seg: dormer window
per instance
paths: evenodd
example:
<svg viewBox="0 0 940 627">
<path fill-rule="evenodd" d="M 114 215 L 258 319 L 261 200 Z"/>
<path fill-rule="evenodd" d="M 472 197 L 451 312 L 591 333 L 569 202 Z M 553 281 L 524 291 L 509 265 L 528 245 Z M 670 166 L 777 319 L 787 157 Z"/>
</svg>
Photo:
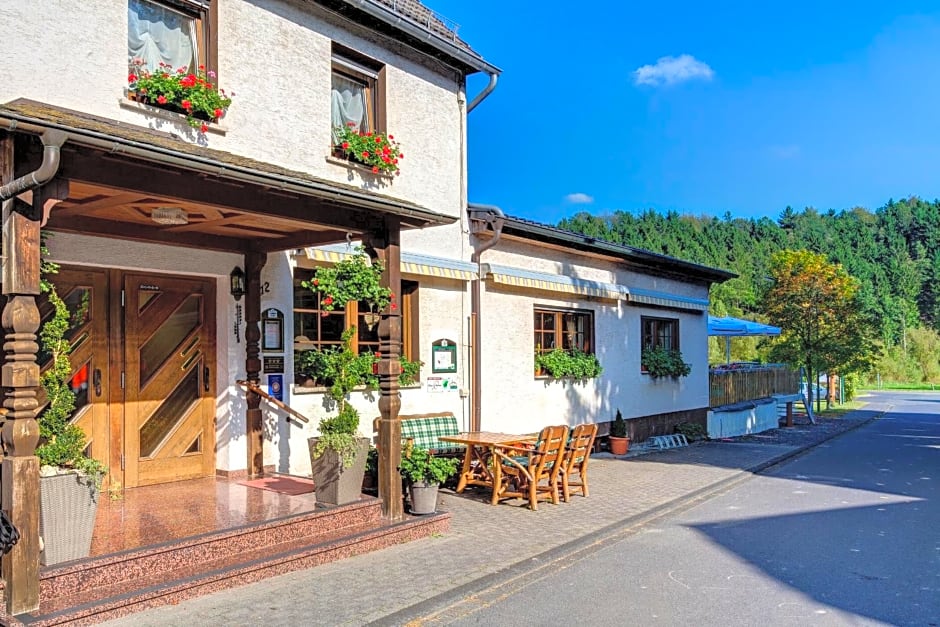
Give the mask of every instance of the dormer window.
<svg viewBox="0 0 940 627">
<path fill-rule="evenodd" d="M 384 105 L 381 93 L 384 73 L 382 66 L 349 50 L 343 49 L 334 44 L 332 62 L 331 117 L 331 125 L 333 129 L 351 124 L 354 130 L 365 133 L 383 130 L 384 122 L 381 118 L 384 110 Z M 337 137 L 334 129 L 332 141 L 337 142 Z"/>
<path fill-rule="evenodd" d="M 131 65 L 135 59 L 141 59 L 145 68 L 154 71 L 163 63 L 175 69 L 183 67 L 189 72 L 195 72 L 199 65 L 208 65 L 206 37 L 209 2 L 201 2 L 194 0 L 128 0 L 128 58 Z"/>
</svg>

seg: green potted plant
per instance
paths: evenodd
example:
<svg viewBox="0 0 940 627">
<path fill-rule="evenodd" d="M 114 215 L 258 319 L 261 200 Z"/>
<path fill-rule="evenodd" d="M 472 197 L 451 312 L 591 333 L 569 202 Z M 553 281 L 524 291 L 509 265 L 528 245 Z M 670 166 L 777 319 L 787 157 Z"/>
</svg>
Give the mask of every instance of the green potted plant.
<svg viewBox="0 0 940 627">
<path fill-rule="evenodd" d="M 409 495 L 411 506 L 411 513 L 417 515 L 432 514 L 436 512 L 437 498 L 439 486 L 456 472 L 459 461 L 455 458 L 434 457 L 428 450 L 412 446 L 408 446 L 402 453 L 399 469 L 404 479 L 409 484 Z"/>
<path fill-rule="evenodd" d="M 75 408 L 75 396 L 68 384 L 73 374 L 70 359 L 71 345 L 66 336 L 73 320 L 65 303 L 55 290 L 55 286 L 44 276 L 40 285 L 53 309 L 53 316 L 42 325 L 40 340 L 43 352 L 48 356 L 48 365 L 39 380 L 46 397 L 46 405 L 37 418 L 41 438 L 36 453 L 40 463 L 40 535 L 43 541 L 41 561 L 46 565 L 87 557 L 90 549 L 100 491 L 106 468 L 98 461 L 85 456 L 87 438 L 82 429 L 71 421 Z M 43 273 L 57 272 L 55 264 L 43 262 Z M 85 312 L 75 312 L 76 319 L 81 319 Z"/>
<path fill-rule="evenodd" d="M 374 174 L 400 174 L 399 161 L 404 158 L 399 145 L 392 135 L 388 135 L 378 132 L 365 132 L 357 131 L 355 123 L 349 122 L 344 126 L 334 127 L 335 151 L 348 159 L 362 164 L 370 168 Z"/>
<path fill-rule="evenodd" d="M 314 387 L 318 384 L 328 384 L 326 377 L 329 365 L 329 357 L 326 352 L 319 349 L 312 349 L 308 350 L 296 350 L 294 354 L 294 368 L 295 382 L 305 387 Z"/>
<path fill-rule="evenodd" d="M 691 365 L 684 361 L 680 351 L 667 349 L 660 347 L 653 347 L 643 349 L 641 356 L 641 366 L 644 371 L 654 378 L 664 377 L 668 376 L 674 378 L 690 375 Z"/>
<path fill-rule="evenodd" d="M 370 259 L 363 246 L 355 247 L 354 252 L 332 266 L 318 268 L 313 278 L 302 283 L 303 286 L 321 295 L 320 306 L 325 311 L 331 311 L 338 307 L 345 307 L 348 302 L 366 301 L 372 313 L 379 313 L 387 307 L 396 310 L 395 296 L 389 288 L 382 286 L 381 281 L 384 267 L 380 261 Z"/>
<path fill-rule="evenodd" d="M 608 440 L 610 452 L 615 455 L 623 455 L 627 454 L 631 440 L 628 435 L 626 422 L 623 418 L 620 410 L 617 409 L 614 421 L 611 423 Z"/>
<path fill-rule="evenodd" d="M 347 400 L 347 395 L 363 381 L 362 364 L 366 362 L 351 350 L 350 341 L 357 328 L 352 326 L 342 334 L 343 346 L 329 353 L 327 376 L 332 377 L 332 384 L 328 389 L 328 394 L 338 409 L 338 415 L 320 420 L 319 429 L 321 435 L 308 439 L 313 478 L 316 488 L 316 501 L 334 505 L 339 505 L 359 500 L 369 445 L 369 440 L 358 433 L 359 425 L 359 414 Z"/>
<path fill-rule="evenodd" d="M 567 378 L 583 379 L 596 378 L 603 372 L 603 368 L 595 355 L 586 353 L 577 349 L 568 350 L 560 348 L 556 348 L 546 353 L 538 353 L 535 357 L 535 369 L 537 374 L 542 373 L 554 378 Z"/>
<path fill-rule="evenodd" d="M 133 59 L 128 76 L 129 96 L 138 101 L 161 108 L 185 114 L 188 124 L 204 133 L 208 130 L 208 122 L 218 122 L 225 114 L 232 101 L 231 97 L 211 82 L 215 77 L 215 73 L 201 65 L 195 73 L 189 72 L 186 67 L 174 69 L 171 65 L 161 62 L 156 70 L 152 71 L 146 67 L 142 59 Z"/>
</svg>

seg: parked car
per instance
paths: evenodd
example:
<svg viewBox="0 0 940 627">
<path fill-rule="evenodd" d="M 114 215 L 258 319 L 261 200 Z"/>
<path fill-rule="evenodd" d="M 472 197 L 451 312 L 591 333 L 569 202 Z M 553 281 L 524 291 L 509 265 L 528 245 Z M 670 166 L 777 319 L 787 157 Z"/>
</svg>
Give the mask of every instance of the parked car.
<svg viewBox="0 0 940 627">
<path fill-rule="evenodd" d="M 814 402 L 817 398 L 824 401 L 828 400 L 828 388 L 814 383 L 812 387 L 813 391 L 813 400 Z M 804 396 L 808 396 L 809 387 L 807 382 L 801 382 L 801 391 Z"/>
</svg>

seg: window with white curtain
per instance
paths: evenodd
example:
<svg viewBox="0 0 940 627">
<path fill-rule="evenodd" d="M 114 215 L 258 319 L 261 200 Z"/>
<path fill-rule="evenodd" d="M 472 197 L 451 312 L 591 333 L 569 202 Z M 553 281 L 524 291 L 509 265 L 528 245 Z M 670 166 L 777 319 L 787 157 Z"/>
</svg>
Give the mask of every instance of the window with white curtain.
<svg viewBox="0 0 940 627">
<path fill-rule="evenodd" d="M 204 38 L 205 9 L 202 4 L 193 2 L 160 2 L 156 0 L 128 0 L 128 54 L 129 64 L 140 58 L 148 69 L 155 70 L 161 63 L 168 64 L 175 69 L 182 67 L 193 73 L 199 65 L 206 65 Z"/>
<path fill-rule="evenodd" d="M 333 129 L 333 142 L 337 141 L 336 128 L 351 125 L 353 129 L 364 133 L 379 131 L 377 117 L 378 113 L 377 94 L 377 84 L 379 71 L 363 63 L 334 53 L 332 67 L 331 104 L 331 125 Z"/>
</svg>

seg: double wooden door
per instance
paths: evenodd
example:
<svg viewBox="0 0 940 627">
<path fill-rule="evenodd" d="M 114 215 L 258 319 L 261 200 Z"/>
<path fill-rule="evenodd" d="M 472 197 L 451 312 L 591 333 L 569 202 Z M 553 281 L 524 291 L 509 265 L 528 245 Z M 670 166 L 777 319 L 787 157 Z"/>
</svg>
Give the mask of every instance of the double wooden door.
<svg viewBox="0 0 940 627">
<path fill-rule="evenodd" d="M 215 470 L 215 286 L 213 280 L 101 269 L 63 268 L 53 278 L 57 291 L 69 307 L 72 375 L 70 386 L 76 395 L 75 420 L 90 439 L 90 454 L 110 467 L 109 480 L 131 487 L 213 475 Z"/>
</svg>

